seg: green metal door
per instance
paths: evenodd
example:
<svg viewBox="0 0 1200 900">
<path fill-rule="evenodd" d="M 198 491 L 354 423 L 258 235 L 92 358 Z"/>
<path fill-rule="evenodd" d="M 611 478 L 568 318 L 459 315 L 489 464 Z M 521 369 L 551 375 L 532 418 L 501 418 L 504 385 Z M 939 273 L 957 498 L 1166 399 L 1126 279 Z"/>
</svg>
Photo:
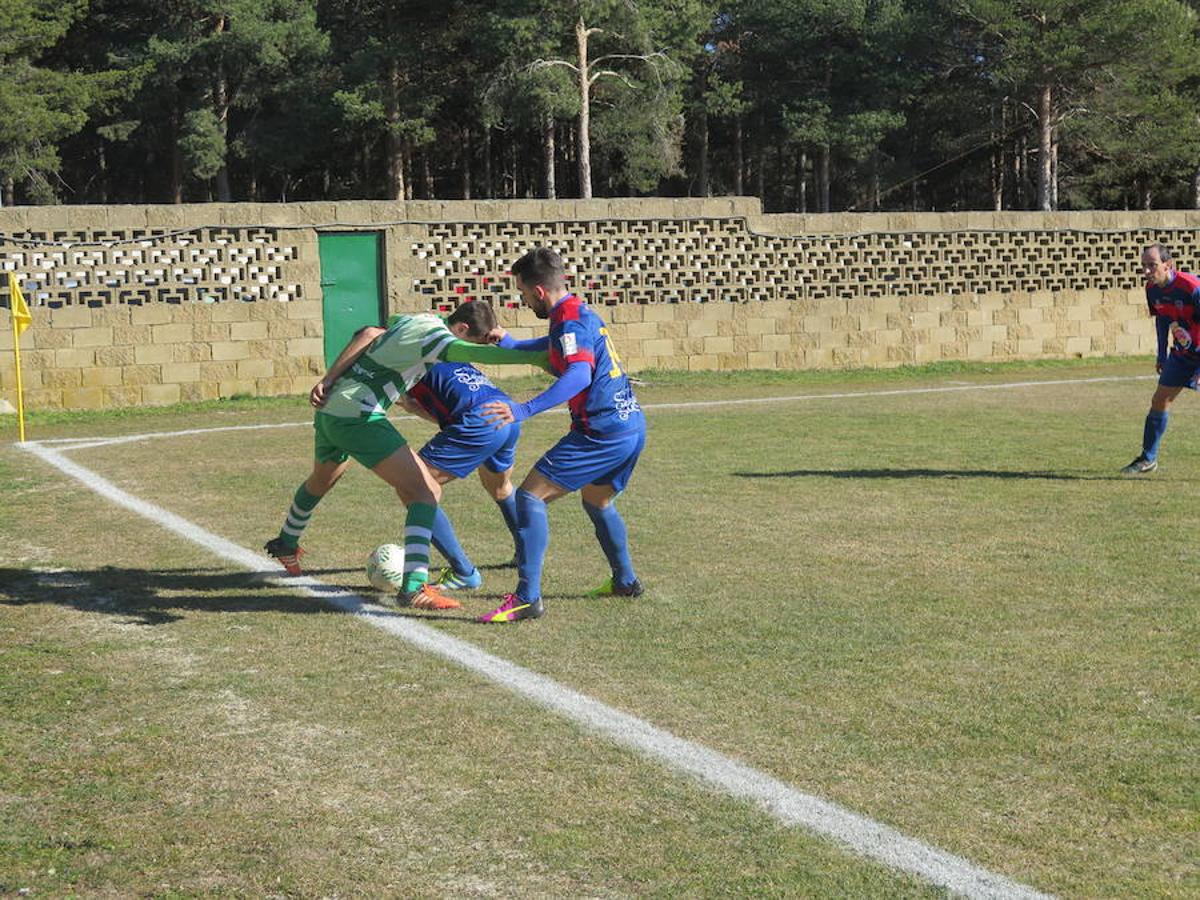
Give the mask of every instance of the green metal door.
<svg viewBox="0 0 1200 900">
<path fill-rule="evenodd" d="M 324 355 L 327 367 L 334 360 L 357 330 L 367 325 L 382 326 L 386 314 L 381 249 L 383 235 L 379 232 L 322 232 L 318 234 L 323 308 Z"/>
</svg>

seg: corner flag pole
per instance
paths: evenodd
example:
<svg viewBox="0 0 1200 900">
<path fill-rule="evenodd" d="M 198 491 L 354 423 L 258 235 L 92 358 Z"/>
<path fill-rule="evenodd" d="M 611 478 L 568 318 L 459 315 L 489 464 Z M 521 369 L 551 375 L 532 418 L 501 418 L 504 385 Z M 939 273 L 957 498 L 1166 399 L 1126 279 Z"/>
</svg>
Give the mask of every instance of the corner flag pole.
<svg viewBox="0 0 1200 900">
<path fill-rule="evenodd" d="M 22 374 L 19 345 L 19 336 L 33 321 L 21 292 L 14 272 L 10 271 L 8 275 L 10 316 L 12 323 L 16 386 L 19 442 L 25 442 L 25 434 Z"/>
</svg>

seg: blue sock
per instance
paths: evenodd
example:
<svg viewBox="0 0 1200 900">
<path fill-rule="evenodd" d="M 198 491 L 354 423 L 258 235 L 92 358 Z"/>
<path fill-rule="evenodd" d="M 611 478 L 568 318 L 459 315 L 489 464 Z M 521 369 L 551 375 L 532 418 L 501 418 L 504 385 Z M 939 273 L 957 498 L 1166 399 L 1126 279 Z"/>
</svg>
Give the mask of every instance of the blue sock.
<svg viewBox="0 0 1200 900">
<path fill-rule="evenodd" d="M 496 503 L 500 510 L 506 525 L 513 537 L 514 543 L 514 548 L 519 548 L 519 532 L 517 508 L 516 489 L 502 500 L 497 500 Z"/>
<path fill-rule="evenodd" d="M 518 560 L 518 578 L 517 595 L 526 601 L 540 598 L 542 569 L 549 541 L 547 510 L 546 503 L 525 490 L 516 490 L 516 501 L 519 525 Z"/>
<path fill-rule="evenodd" d="M 433 545 L 448 561 L 456 574 L 465 576 L 471 574 L 475 571 L 475 567 L 466 554 L 458 540 L 450 521 L 439 505 L 433 524 L 431 541 Z"/>
<path fill-rule="evenodd" d="M 1151 410 L 1145 419 L 1142 456 L 1146 459 L 1152 461 L 1156 459 L 1160 443 L 1167 428 L 1169 413 L 1165 411 L 1159 412 Z"/>
<path fill-rule="evenodd" d="M 614 502 L 605 507 L 595 507 L 584 501 L 583 506 L 594 526 L 596 536 L 609 562 L 615 585 L 627 586 L 636 580 L 628 548 L 626 526 Z"/>
</svg>

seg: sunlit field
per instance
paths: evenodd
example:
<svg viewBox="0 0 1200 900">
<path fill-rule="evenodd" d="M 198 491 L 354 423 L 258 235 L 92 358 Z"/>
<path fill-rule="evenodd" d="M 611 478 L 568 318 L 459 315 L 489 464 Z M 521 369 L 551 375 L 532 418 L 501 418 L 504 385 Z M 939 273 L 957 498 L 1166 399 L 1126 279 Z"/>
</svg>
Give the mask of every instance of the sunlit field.
<svg viewBox="0 0 1200 900">
<path fill-rule="evenodd" d="M 643 375 L 638 391 L 651 425 L 647 449 L 621 505 L 645 595 L 637 600 L 587 597 L 609 573 L 577 496 L 551 505 L 544 620 L 489 627 L 471 621 L 515 585 L 512 542 L 494 505 L 473 480 L 448 486 L 444 504 L 486 581 L 453 613 L 392 612 L 684 739 L 1034 891 L 1076 897 L 1200 895 L 1200 695 L 1196 505 L 1200 490 L 1200 400 L 1189 393 L 1177 402 L 1156 474 L 1133 480 L 1116 474 L 1137 453 L 1153 381 L 1150 360 L 826 374 Z M 125 413 L 35 416 L 31 440 L 157 435 L 72 449 L 52 442 L 75 475 L 7 442 L 0 452 L 0 894 L 99 896 L 942 896 L 945 887 L 871 859 L 625 745 L 318 598 L 270 580 L 88 489 L 94 478 L 252 552 L 275 534 L 311 456 L 310 411 L 298 398 Z M 305 537 L 307 570 L 322 583 L 378 601 L 362 570 L 367 553 L 401 536 L 403 509 L 383 481 L 354 468 L 317 509 Z M 517 477 L 567 428 L 565 414 L 549 412 L 525 425 Z M 433 426 L 398 418 L 399 429 L 419 446 Z M 538 387 L 530 380 L 507 384 L 522 398 Z"/>
</svg>

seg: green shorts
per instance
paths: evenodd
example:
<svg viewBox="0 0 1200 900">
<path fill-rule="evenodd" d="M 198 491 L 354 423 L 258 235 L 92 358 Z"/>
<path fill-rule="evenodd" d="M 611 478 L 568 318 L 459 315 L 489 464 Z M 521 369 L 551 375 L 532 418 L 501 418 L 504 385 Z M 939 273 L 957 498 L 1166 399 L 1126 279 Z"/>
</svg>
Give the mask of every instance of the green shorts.
<svg viewBox="0 0 1200 900">
<path fill-rule="evenodd" d="M 314 416 L 314 457 L 317 463 L 333 462 L 340 463 L 351 457 L 365 467 L 372 468 L 408 443 L 386 417 L 352 419 L 333 416 L 318 412 Z"/>
</svg>

